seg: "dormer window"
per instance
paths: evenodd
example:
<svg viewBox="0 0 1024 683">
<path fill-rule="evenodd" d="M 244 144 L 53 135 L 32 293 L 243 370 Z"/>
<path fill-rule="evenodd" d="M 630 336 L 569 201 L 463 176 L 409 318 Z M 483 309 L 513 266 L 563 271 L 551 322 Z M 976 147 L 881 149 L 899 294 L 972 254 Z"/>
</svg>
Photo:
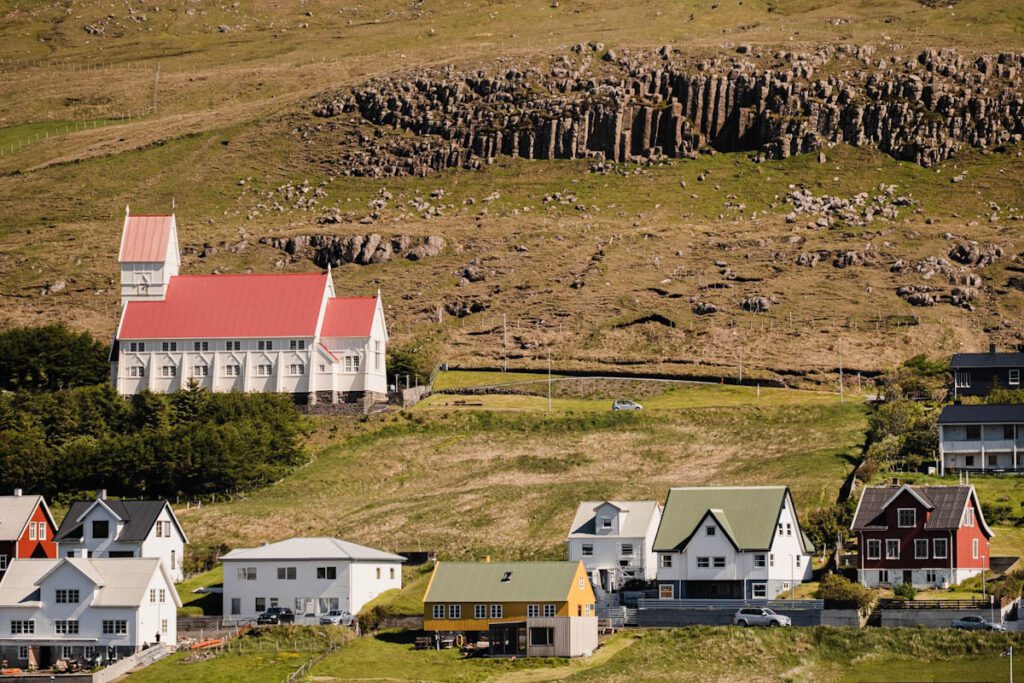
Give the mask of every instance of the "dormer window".
<svg viewBox="0 0 1024 683">
<path fill-rule="evenodd" d="M 898 511 L 898 526 L 901 528 L 912 528 L 916 527 L 916 510 L 912 508 L 900 508 Z"/>
<path fill-rule="evenodd" d="M 503 573 L 503 574 L 500 581 L 503 583 L 506 583 L 511 581 L 512 573 L 511 571 L 507 571 Z"/>
<path fill-rule="evenodd" d="M 611 517 L 602 517 L 601 520 L 601 528 L 604 530 L 611 530 L 613 525 Z"/>
<path fill-rule="evenodd" d="M 92 538 L 109 538 L 109 522 L 105 520 L 92 521 Z"/>
<path fill-rule="evenodd" d="M 706 536 L 715 536 L 716 534 L 716 527 L 712 525 L 710 525 L 705 528 L 706 534 Z"/>
</svg>

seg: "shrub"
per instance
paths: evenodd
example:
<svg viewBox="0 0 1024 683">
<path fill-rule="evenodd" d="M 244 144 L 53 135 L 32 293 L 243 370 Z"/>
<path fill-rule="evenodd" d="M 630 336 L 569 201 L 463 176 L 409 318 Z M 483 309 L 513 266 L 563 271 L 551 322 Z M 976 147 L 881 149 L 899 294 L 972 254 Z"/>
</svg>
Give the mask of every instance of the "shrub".
<svg viewBox="0 0 1024 683">
<path fill-rule="evenodd" d="M 917 591 L 911 583 L 901 583 L 894 588 L 894 593 L 898 599 L 899 598 L 906 600 L 914 600 L 917 594 Z"/>
<path fill-rule="evenodd" d="M 867 609 L 872 603 L 874 599 L 873 591 L 838 574 L 828 574 L 822 580 L 816 593 L 816 597 L 826 601 L 827 606 L 832 608 L 841 607 Z"/>
</svg>

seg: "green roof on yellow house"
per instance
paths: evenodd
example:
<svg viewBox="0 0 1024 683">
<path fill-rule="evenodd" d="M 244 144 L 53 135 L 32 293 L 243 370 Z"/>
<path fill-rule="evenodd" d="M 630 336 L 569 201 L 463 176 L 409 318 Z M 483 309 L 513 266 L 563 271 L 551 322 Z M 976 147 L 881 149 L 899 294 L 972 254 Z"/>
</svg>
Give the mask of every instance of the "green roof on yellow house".
<svg viewBox="0 0 1024 683">
<path fill-rule="evenodd" d="M 739 551 L 768 550 L 771 546 L 783 502 L 792 506 L 792 497 L 787 486 L 769 486 L 727 487 L 678 487 L 670 489 L 654 545 L 656 551 L 682 551 L 706 516 L 713 516 Z M 813 553 L 813 545 L 801 528 L 801 535 L 805 552 Z"/>
<path fill-rule="evenodd" d="M 436 565 L 424 598 L 424 603 L 479 602 L 495 603 L 504 602 L 554 602 L 568 599 L 580 562 L 557 561 L 499 562 L 442 562 Z"/>
</svg>

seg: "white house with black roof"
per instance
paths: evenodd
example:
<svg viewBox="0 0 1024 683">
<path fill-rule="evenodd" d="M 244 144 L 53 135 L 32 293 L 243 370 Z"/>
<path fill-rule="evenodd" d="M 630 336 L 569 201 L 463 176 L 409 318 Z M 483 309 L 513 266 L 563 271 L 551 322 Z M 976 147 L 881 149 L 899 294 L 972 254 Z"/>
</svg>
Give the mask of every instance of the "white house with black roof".
<svg viewBox="0 0 1024 683">
<path fill-rule="evenodd" d="M 953 377 L 953 387 L 954 397 L 967 396 L 985 396 L 994 388 L 1022 389 L 1022 373 L 1024 373 L 1024 352 L 998 352 L 992 344 L 988 353 L 959 353 L 952 356 L 950 363 L 950 371 Z"/>
<path fill-rule="evenodd" d="M 53 559 L 15 559 L 0 582 L 0 660 L 22 669 L 50 667 L 57 659 L 100 656 L 107 660 L 135 653 L 147 645 L 176 642 L 176 610 L 182 603 L 163 564 L 156 558 L 64 558 Z"/>
<path fill-rule="evenodd" d="M 784 486 L 720 487 L 679 487 L 670 489 L 654 545 L 658 558 L 657 581 L 660 599 L 773 599 L 794 589 L 796 585 L 811 579 L 813 546 L 801 527 L 790 490 Z"/>
<path fill-rule="evenodd" d="M 629 580 L 649 581 L 655 579 L 657 567 L 654 540 L 661 518 L 661 505 L 655 501 L 584 501 L 579 504 L 566 540 L 568 559 L 573 562 L 582 561 L 597 595 L 619 590 Z"/>
<path fill-rule="evenodd" d="M 943 408 L 938 419 L 939 469 L 943 476 L 946 471 L 1017 472 L 1024 468 L 1024 405 L 950 405 Z"/>
<path fill-rule="evenodd" d="M 325 537 L 293 538 L 252 548 L 235 549 L 221 557 L 224 575 L 223 592 L 223 615 L 237 620 L 253 618 L 272 606 L 293 609 L 297 623 L 312 622 L 319 616 L 333 610 L 345 610 L 354 615 L 368 602 L 387 590 L 401 588 L 404 557 L 347 541 Z"/>
<path fill-rule="evenodd" d="M 58 557 L 95 558 L 156 558 L 161 560 L 175 584 L 184 578 L 182 566 L 184 547 L 188 540 L 168 501 L 164 500 L 122 500 L 108 499 L 102 490 L 94 501 L 75 501 L 57 531 Z"/>
</svg>

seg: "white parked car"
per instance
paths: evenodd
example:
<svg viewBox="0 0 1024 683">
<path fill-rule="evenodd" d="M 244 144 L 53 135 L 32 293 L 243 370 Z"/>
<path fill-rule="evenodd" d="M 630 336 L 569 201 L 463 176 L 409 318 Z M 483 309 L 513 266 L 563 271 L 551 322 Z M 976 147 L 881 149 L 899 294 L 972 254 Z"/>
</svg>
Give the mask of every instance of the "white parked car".
<svg viewBox="0 0 1024 683">
<path fill-rule="evenodd" d="M 319 623 L 322 625 L 333 625 L 352 626 L 353 616 L 350 612 L 344 610 L 339 610 L 331 610 L 320 617 Z"/>
<path fill-rule="evenodd" d="M 641 404 L 631 400 L 620 399 L 613 402 L 612 407 L 612 411 L 623 411 L 642 410 L 643 408 Z"/>
<path fill-rule="evenodd" d="M 772 627 L 787 626 L 791 626 L 792 622 L 790 617 L 778 614 L 768 608 L 752 607 L 750 608 L 742 608 L 736 612 L 733 618 L 733 624 L 744 627 L 751 626 L 767 626 Z"/>
</svg>

